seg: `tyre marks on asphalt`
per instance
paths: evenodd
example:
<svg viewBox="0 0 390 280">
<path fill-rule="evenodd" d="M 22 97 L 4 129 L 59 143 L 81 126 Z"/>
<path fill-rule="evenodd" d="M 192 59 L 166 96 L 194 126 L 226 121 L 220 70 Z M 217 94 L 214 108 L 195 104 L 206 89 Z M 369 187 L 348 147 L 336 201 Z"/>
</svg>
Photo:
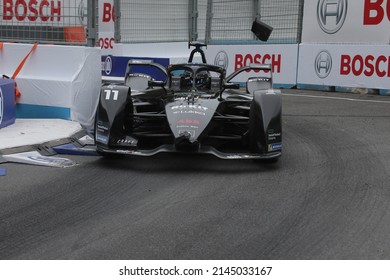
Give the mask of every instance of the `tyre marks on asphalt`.
<svg viewBox="0 0 390 280">
<path fill-rule="evenodd" d="M 297 143 L 291 143 L 286 147 L 295 149 L 301 152 L 293 155 L 296 169 L 301 171 L 305 178 L 300 182 L 296 180 L 301 176 L 294 176 L 293 186 L 301 185 L 303 199 L 297 209 L 285 218 L 281 226 L 274 229 L 274 235 L 276 239 L 272 241 L 270 246 L 265 248 L 263 257 L 270 258 L 347 258 L 352 255 L 357 258 L 367 256 L 362 246 L 371 240 L 373 229 L 380 227 L 384 220 L 383 210 L 388 210 L 388 206 L 380 197 L 374 184 L 382 174 L 382 170 L 374 162 L 375 156 L 370 149 L 370 143 L 361 141 L 358 136 L 337 127 L 337 120 L 325 121 L 321 118 L 306 118 L 290 116 L 290 126 L 287 130 L 285 144 L 295 140 Z"/>
</svg>

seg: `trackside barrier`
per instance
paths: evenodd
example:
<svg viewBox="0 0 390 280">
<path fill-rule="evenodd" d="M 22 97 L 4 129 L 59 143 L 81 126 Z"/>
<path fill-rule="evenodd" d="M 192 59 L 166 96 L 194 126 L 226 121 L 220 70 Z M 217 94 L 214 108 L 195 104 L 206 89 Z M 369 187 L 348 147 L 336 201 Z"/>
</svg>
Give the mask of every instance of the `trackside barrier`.
<svg viewBox="0 0 390 280">
<path fill-rule="evenodd" d="M 227 69 L 227 73 L 231 73 L 238 69 L 253 63 L 268 64 L 273 64 L 274 82 L 274 86 L 284 88 L 294 87 L 296 83 L 298 52 L 298 44 L 276 45 L 271 45 L 258 44 L 254 45 L 208 45 L 205 51 L 206 57 L 208 63 L 222 66 Z M 156 63 L 160 63 L 159 59 L 168 59 L 170 64 L 183 63 L 187 62 L 189 57 L 190 52 L 187 41 L 177 43 L 161 43 L 139 44 L 114 44 L 113 56 L 106 56 L 102 57 L 102 76 L 112 76 L 123 77 L 126 63 L 129 57 L 143 58 L 153 56 Z M 239 76 L 240 82 L 244 82 L 256 73 L 245 73 Z M 200 57 L 195 57 L 194 61 L 200 62 Z"/>
<path fill-rule="evenodd" d="M 299 48 L 299 58 L 297 83 L 299 88 L 307 88 L 330 89 L 340 91 L 365 93 L 370 91 L 388 95 L 390 88 L 390 48 L 389 44 L 390 10 L 390 0 L 381 1 L 371 0 L 358 0 L 354 1 L 342 0 L 333 1 L 323 0 L 305 1 L 304 9 L 302 35 L 302 43 Z"/>
<path fill-rule="evenodd" d="M 273 79 L 274 87 L 281 88 L 290 88 L 296 85 L 297 66 L 298 56 L 298 44 L 285 44 L 281 45 L 277 44 L 273 45 L 269 44 L 258 44 L 254 45 L 210 45 L 207 47 L 206 56 L 208 63 L 222 66 L 226 69 L 228 74 L 251 64 L 272 64 Z M 248 72 L 243 72 L 243 74 L 239 74 L 237 82 L 246 82 L 248 78 L 255 76 L 258 73 Z"/>
<path fill-rule="evenodd" d="M 299 88 L 311 88 L 316 87 L 320 89 L 328 87 L 332 87 L 339 91 L 366 92 L 373 89 L 377 91 L 381 94 L 388 95 L 390 87 L 390 45 L 364 45 L 342 44 L 300 44 L 299 49 L 298 74 L 297 83 Z"/>
<path fill-rule="evenodd" d="M 101 63 L 101 49 L 78 46 L 64 46 L 40 45 L 31 55 L 16 79 L 19 89 L 22 94 L 16 106 L 16 118 L 60 118 L 79 122 L 82 126 L 89 127 L 93 125 L 94 114 L 97 105 L 101 82 L 101 75 L 100 71 Z M 17 68 L 20 62 L 33 47 L 29 44 L 11 44 L 5 43 L 0 54 L 0 72 L 9 75 Z"/>
<path fill-rule="evenodd" d="M 14 82 L 13 80 L 5 79 L 0 79 L 0 129 L 4 127 L 8 126 L 14 123 L 15 121 L 15 114 L 14 91 Z"/>
<path fill-rule="evenodd" d="M 226 67 L 228 74 L 251 63 L 271 63 L 273 67 L 274 87 L 289 88 L 297 86 L 299 88 L 365 93 L 372 92 L 390 96 L 390 45 L 347 44 L 343 43 L 323 44 L 304 43 L 298 44 L 264 45 L 260 44 L 252 45 L 208 45 L 205 52 L 208 63 L 219 65 Z M 178 43 L 132 44 L 115 44 L 111 55 L 102 57 L 102 75 L 110 77 L 116 76 L 123 79 L 126 62 L 129 57 L 143 58 L 148 57 L 167 58 L 171 64 L 178 63 L 185 63 L 188 59 L 190 51 L 186 42 Z M 249 77 L 254 73 L 244 73 L 237 82 L 244 82 Z"/>
</svg>

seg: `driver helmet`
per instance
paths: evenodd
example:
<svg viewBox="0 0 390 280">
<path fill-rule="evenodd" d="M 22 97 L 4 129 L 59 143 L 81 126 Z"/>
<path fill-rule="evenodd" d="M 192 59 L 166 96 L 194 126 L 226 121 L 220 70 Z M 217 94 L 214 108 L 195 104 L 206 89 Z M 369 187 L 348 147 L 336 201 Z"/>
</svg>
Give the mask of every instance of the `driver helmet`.
<svg viewBox="0 0 390 280">
<path fill-rule="evenodd" d="M 195 80 L 195 84 L 196 88 L 201 89 L 210 89 L 211 82 L 211 78 L 208 72 L 206 71 L 201 71 L 196 74 Z"/>
</svg>

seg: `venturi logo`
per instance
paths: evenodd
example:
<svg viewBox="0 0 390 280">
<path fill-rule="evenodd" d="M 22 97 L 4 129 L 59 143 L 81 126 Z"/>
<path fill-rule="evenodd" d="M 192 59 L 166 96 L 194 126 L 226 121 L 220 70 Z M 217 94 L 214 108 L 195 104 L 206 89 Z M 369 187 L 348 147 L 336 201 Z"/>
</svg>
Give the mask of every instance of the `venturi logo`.
<svg viewBox="0 0 390 280">
<path fill-rule="evenodd" d="M 332 68 L 332 58 L 329 52 L 327 51 L 321 51 L 317 56 L 315 62 L 315 71 L 318 77 L 322 79 L 326 78 L 330 73 Z"/>
<path fill-rule="evenodd" d="M 0 125 L 1 125 L 3 117 L 3 112 L 4 108 L 3 101 L 3 94 L 1 88 L 0 89 Z"/>
<path fill-rule="evenodd" d="M 343 25 L 346 18 L 348 5 L 348 0 L 319 0 L 317 8 L 317 17 L 319 25 L 323 31 L 329 34 L 333 34 L 339 31 Z"/>
<path fill-rule="evenodd" d="M 226 52 L 225 51 L 222 51 L 218 52 L 215 58 L 214 63 L 216 65 L 225 68 L 223 69 L 227 69 L 228 65 L 228 56 Z"/>
</svg>

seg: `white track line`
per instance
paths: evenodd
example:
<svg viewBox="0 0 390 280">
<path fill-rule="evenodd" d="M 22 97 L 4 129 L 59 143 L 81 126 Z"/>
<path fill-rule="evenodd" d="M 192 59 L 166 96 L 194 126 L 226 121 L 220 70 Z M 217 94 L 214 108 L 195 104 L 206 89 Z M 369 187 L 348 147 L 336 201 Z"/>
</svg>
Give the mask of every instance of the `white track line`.
<svg viewBox="0 0 390 280">
<path fill-rule="evenodd" d="M 303 97 L 317 98 L 324 99 L 331 99 L 349 101 L 361 102 L 376 103 L 381 103 L 390 104 L 390 101 L 372 100 L 365 100 L 348 98 L 336 97 L 323 96 L 319 96 L 303 94 L 295 94 L 283 93 L 282 95 L 288 96 Z"/>
</svg>

